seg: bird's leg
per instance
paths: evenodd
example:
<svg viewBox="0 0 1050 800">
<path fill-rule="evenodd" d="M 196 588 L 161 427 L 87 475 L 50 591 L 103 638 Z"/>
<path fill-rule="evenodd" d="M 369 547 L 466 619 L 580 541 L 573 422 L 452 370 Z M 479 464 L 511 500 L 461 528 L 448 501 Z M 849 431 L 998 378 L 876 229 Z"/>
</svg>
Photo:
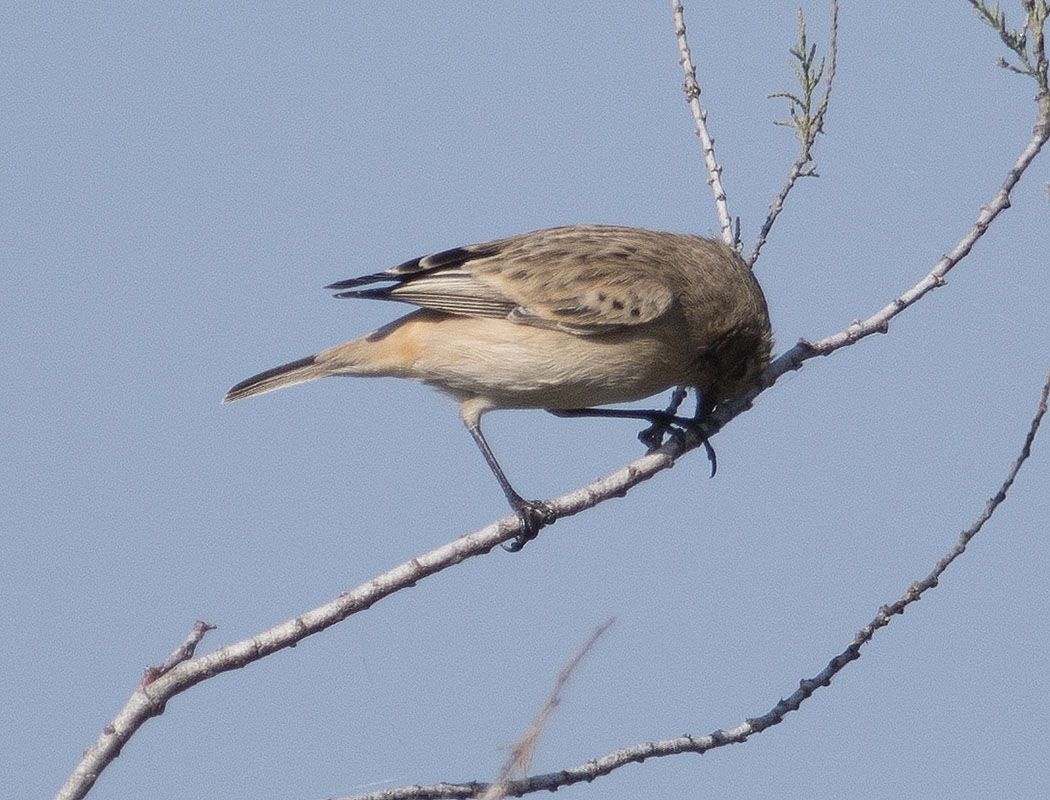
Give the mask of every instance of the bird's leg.
<svg viewBox="0 0 1050 800">
<path fill-rule="evenodd" d="M 566 418 L 591 417 L 629 419 L 638 419 L 647 421 L 656 426 L 670 427 L 674 425 L 685 426 L 692 424 L 692 419 L 688 417 L 679 417 L 661 410 L 653 409 L 615 409 L 593 408 L 581 408 L 579 409 L 545 409 L 550 413 L 556 416 Z"/>
<path fill-rule="evenodd" d="M 651 409 L 615 409 L 593 408 L 567 409 L 546 409 L 554 415 L 561 417 L 590 417 L 632 419 L 639 419 L 649 422 L 650 426 L 639 434 L 639 439 L 652 451 L 662 445 L 664 433 L 676 434 L 676 428 L 691 428 L 694 423 L 693 418 L 676 416 L 676 412 L 686 396 L 686 389 L 679 387 L 673 394 L 669 405 L 665 410 Z"/>
<path fill-rule="evenodd" d="M 481 430 L 480 422 L 467 423 L 467 427 L 482 453 L 490 469 L 496 478 L 508 501 L 521 523 L 522 530 L 511 542 L 502 544 L 504 549 L 510 552 L 518 552 L 528 541 L 535 538 L 541 528 L 555 521 L 556 517 L 554 510 L 547 504 L 540 501 L 529 501 L 524 499 L 514 490 L 490 448 Z"/>
<path fill-rule="evenodd" d="M 693 417 L 683 417 L 675 414 L 687 395 L 685 387 L 677 387 L 673 393 L 668 406 L 665 410 L 647 409 L 613 409 L 593 408 L 571 409 L 546 409 L 554 415 L 561 417 L 592 417 L 642 419 L 651 423 L 649 427 L 639 433 L 638 438 L 652 451 L 659 448 L 663 443 L 663 438 L 666 433 L 674 437 L 681 437 L 683 431 L 688 430 L 700 437 L 711 465 L 711 477 L 717 472 L 717 461 L 715 452 L 703 430 L 703 424 L 706 418 L 713 410 L 715 404 L 707 402 L 701 393 L 697 390 L 697 407 Z"/>
</svg>

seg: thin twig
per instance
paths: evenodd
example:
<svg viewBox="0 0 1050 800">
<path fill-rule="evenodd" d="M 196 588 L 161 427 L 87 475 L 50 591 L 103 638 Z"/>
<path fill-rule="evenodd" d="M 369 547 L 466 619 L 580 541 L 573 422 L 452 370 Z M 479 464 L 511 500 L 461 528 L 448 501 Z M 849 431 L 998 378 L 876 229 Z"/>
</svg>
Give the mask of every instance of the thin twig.
<svg viewBox="0 0 1050 800">
<path fill-rule="evenodd" d="M 722 241 L 730 247 L 737 248 L 739 231 L 734 232 L 728 208 L 727 196 L 720 179 L 722 168 L 717 162 L 714 150 L 714 141 L 707 130 L 706 113 L 699 101 L 701 89 L 696 77 L 696 70 L 692 62 L 690 50 L 687 39 L 683 7 L 680 0 L 671 0 L 676 36 L 684 78 L 683 88 L 695 122 L 697 135 L 701 139 L 703 156 L 709 177 L 708 183 L 713 193 Z"/>
<path fill-rule="evenodd" d="M 1006 15 L 996 3 L 989 9 L 983 0 L 969 0 L 977 17 L 997 32 L 1001 40 L 1018 58 L 1021 63 L 1020 68 L 1000 56 L 996 65 L 1017 74 L 1033 78 L 1039 86 L 1042 93 L 1050 91 L 1047 72 L 1047 60 L 1044 38 L 1045 23 L 1050 15 L 1050 7 L 1045 0 L 1020 0 L 1020 4 L 1025 14 L 1025 21 L 1018 30 L 1010 30 L 1006 24 Z M 1031 56 L 1029 56 L 1028 39 L 1029 32 L 1032 36 L 1031 47 Z"/>
<path fill-rule="evenodd" d="M 581 765 L 530 778 L 507 782 L 501 788 L 505 793 L 518 796 L 543 790 L 550 791 L 584 781 L 591 781 L 628 764 L 688 752 L 701 754 L 713 749 L 746 741 L 749 737 L 778 724 L 820 688 L 829 686 L 833 678 L 849 663 L 859 658 L 861 647 L 872 639 L 877 630 L 888 625 L 892 618 L 936 585 L 947 567 L 959 556 L 1004 500 L 1022 466 L 1031 454 L 1031 447 L 1046 411 L 1050 392 L 1050 372 L 1048 372 L 1038 406 L 1018 457 L 1012 464 L 1003 483 L 971 526 L 962 532 L 954 546 L 941 558 L 926 577 L 912 584 L 898 600 L 879 609 L 874 619 L 857 633 L 850 644 L 836 656 L 814 677 L 800 681 L 799 686 L 791 695 L 780 700 L 766 714 L 746 720 L 730 730 L 720 729 L 700 738 L 686 735 L 673 739 L 640 744 L 617 750 Z M 354 796 L 342 800 L 436 800 L 440 798 L 475 798 L 488 788 L 485 784 L 473 782 L 464 784 L 441 784 L 430 786 L 413 786 Z"/>
<path fill-rule="evenodd" d="M 523 736 L 514 747 L 509 757 L 503 766 L 496 781 L 490 784 L 478 800 L 500 800 L 507 795 L 507 788 L 510 778 L 515 775 L 523 777 L 528 774 L 539 738 L 543 731 L 549 718 L 560 703 L 562 693 L 573 673 L 604 633 L 609 629 L 616 619 L 611 617 L 596 628 L 559 673 L 549 696 Z"/>
<path fill-rule="evenodd" d="M 786 198 L 800 177 L 816 174 L 812 162 L 812 150 L 818 134 L 823 132 L 824 120 L 828 107 L 836 70 L 837 58 L 838 4 L 837 0 L 832 0 L 827 69 L 823 77 L 824 89 L 821 101 L 815 114 L 807 119 L 806 132 L 800 131 L 801 152 L 790 168 L 786 181 L 772 204 L 747 260 L 750 265 L 754 265 L 773 225 L 783 209 Z"/>
<path fill-rule="evenodd" d="M 214 630 L 217 626 L 198 620 L 194 625 L 183 644 L 176 649 L 161 666 L 147 666 L 142 680 L 142 685 L 147 685 L 168 672 L 177 665 L 192 658 L 198 645 L 208 631 Z"/>
</svg>

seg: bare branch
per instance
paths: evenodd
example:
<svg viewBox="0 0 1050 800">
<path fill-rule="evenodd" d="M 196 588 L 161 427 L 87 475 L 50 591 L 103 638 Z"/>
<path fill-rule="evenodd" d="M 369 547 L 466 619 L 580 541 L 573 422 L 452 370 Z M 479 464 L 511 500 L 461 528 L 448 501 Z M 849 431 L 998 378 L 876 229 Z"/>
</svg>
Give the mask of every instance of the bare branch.
<svg viewBox="0 0 1050 800">
<path fill-rule="evenodd" d="M 698 136 L 702 143 L 703 156 L 709 177 L 708 181 L 713 193 L 723 242 L 732 247 L 737 248 L 739 243 L 739 229 L 734 233 L 728 206 L 727 196 L 720 180 L 722 168 L 717 162 L 714 151 L 714 141 L 709 134 L 706 122 L 706 112 L 699 103 L 701 89 L 696 76 L 687 39 L 684 18 L 684 10 L 680 0 L 671 0 L 676 36 L 684 78 L 683 88 L 695 121 Z"/>
<path fill-rule="evenodd" d="M 517 516 L 511 515 L 397 566 L 323 605 L 254 636 L 195 659 L 182 661 L 139 685 L 116 716 L 105 727 L 94 745 L 88 748 L 65 784 L 55 796 L 55 800 L 74 800 L 85 796 L 100 774 L 119 754 L 123 746 L 147 720 L 162 713 L 168 701 L 199 683 L 228 671 L 241 668 L 280 650 L 294 646 L 302 640 L 370 607 L 380 600 L 466 559 L 487 553 L 498 545 L 518 535 L 521 524 Z M 551 505 L 558 517 L 571 516 L 614 496 L 623 496 L 629 488 L 672 466 L 676 456 L 683 452 L 683 442 L 677 439 L 611 475 L 553 501 Z"/>
<path fill-rule="evenodd" d="M 956 543 L 925 578 L 912 584 L 898 600 L 879 609 L 874 619 L 860 630 L 847 648 L 837 655 L 814 677 L 800 681 L 799 686 L 789 697 L 780 700 L 766 714 L 746 720 L 730 730 L 719 729 L 705 736 L 695 737 L 688 735 L 669 740 L 645 743 L 617 750 L 581 765 L 556 772 L 506 783 L 500 787 L 506 794 L 521 795 L 543 790 L 550 791 L 582 781 L 591 781 L 628 764 L 688 752 L 701 754 L 713 749 L 746 741 L 749 737 L 778 724 L 820 688 L 829 686 L 833 678 L 849 663 L 859 658 L 861 647 L 872 639 L 877 630 L 888 625 L 893 616 L 900 614 L 928 590 L 936 586 L 943 572 L 959 556 L 1004 500 L 1022 466 L 1031 454 L 1031 447 L 1046 411 L 1050 392 L 1050 372 L 1048 372 L 1038 406 L 1018 457 L 1012 464 L 1000 488 L 971 526 L 961 533 Z M 488 787 L 478 783 L 456 784 L 444 783 L 432 786 L 414 786 L 355 796 L 342 800 L 435 800 L 439 798 L 475 798 Z"/>
<path fill-rule="evenodd" d="M 982 206 L 976 221 L 951 251 L 940 259 L 923 279 L 867 319 L 855 322 L 843 330 L 815 342 L 801 341 L 771 364 L 764 375 L 765 385 L 769 385 L 785 372 L 799 367 L 803 361 L 815 355 L 827 355 L 872 334 L 887 332 L 891 320 L 934 289 L 944 285 L 947 273 L 966 256 L 996 218 L 1010 206 L 1010 194 L 1026 170 L 1050 137 L 1050 94 L 1044 93 L 1037 98 L 1038 112 L 1032 138 L 1006 176 L 1004 181 L 990 203 Z"/>
<path fill-rule="evenodd" d="M 772 204 L 747 260 L 750 265 L 754 265 L 773 225 L 783 208 L 785 200 L 800 177 L 816 177 L 816 166 L 812 159 L 812 151 L 818 135 L 822 132 L 836 70 L 837 58 L 838 0 L 832 0 L 827 71 L 823 59 L 817 69 L 813 69 L 815 46 L 807 50 L 805 24 L 801 9 L 798 13 L 799 41 L 791 51 L 800 64 L 793 66 L 803 91 L 803 99 L 783 91 L 769 96 L 789 98 L 791 121 L 776 123 L 794 128 L 801 145 L 800 154 L 791 167 L 785 183 Z M 812 96 L 822 77 L 824 84 L 823 96 L 815 113 L 810 113 Z"/>
</svg>

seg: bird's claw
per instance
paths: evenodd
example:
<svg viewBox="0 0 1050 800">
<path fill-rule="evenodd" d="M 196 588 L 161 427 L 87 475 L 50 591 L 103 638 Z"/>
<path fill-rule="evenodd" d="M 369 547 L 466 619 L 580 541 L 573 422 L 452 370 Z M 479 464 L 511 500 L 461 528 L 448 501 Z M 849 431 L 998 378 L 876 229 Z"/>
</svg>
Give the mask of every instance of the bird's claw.
<svg viewBox="0 0 1050 800">
<path fill-rule="evenodd" d="M 557 515 L 553 507 L 543 501 L 527 501 L 522 499 L 515 503 L 515 512 L 521 524 L 521 530 L 515 538 L 502 544 L 503 549 L 509 552 L 518 552 L 530 541 L 536 537 L 542 528 L 556 521 Z"/>
</svg>

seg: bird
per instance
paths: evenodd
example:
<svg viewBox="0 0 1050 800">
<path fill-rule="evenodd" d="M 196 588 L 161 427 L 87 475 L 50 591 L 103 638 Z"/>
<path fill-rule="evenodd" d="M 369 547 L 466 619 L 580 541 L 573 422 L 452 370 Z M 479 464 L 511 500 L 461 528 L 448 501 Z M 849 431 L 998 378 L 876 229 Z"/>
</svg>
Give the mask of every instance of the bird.
<svg viewBox="0 0 1050 800">
<path fill-rule="evenodd" d="M 336 297 L 396 301 L 416 306 L 415 310 L 373 331 L 310 356 L 266 370 L 231 387 L 223 399 L 223 404 L 332 375 L 412 378 L 442 390 L 459 402 L 459 414 L 522 525 L 510 549 L 518 550 L 555 517 L 552 508 L 543 502 L 525 500 L 512 486 L 482 433 L 481 416 L 495 409 L 543 409 L 560 416 L 632 417 L 650 421 L 659 439 L 675 425 L 696 425 L 719 404 L 756 388 L 771 357 L 773 339 L 766 299 L 751 269 L 732 247 L 706 237 L 611 225 L 574 225 L 544 229 L 433 253 L 378 272 L 329 284 Z M 692 387 L 698 397 L 693 419 L 674 416 L 683 394 L 666 411 L 594 408 L 644 399 L 673 387 Z"/>
</svg>

